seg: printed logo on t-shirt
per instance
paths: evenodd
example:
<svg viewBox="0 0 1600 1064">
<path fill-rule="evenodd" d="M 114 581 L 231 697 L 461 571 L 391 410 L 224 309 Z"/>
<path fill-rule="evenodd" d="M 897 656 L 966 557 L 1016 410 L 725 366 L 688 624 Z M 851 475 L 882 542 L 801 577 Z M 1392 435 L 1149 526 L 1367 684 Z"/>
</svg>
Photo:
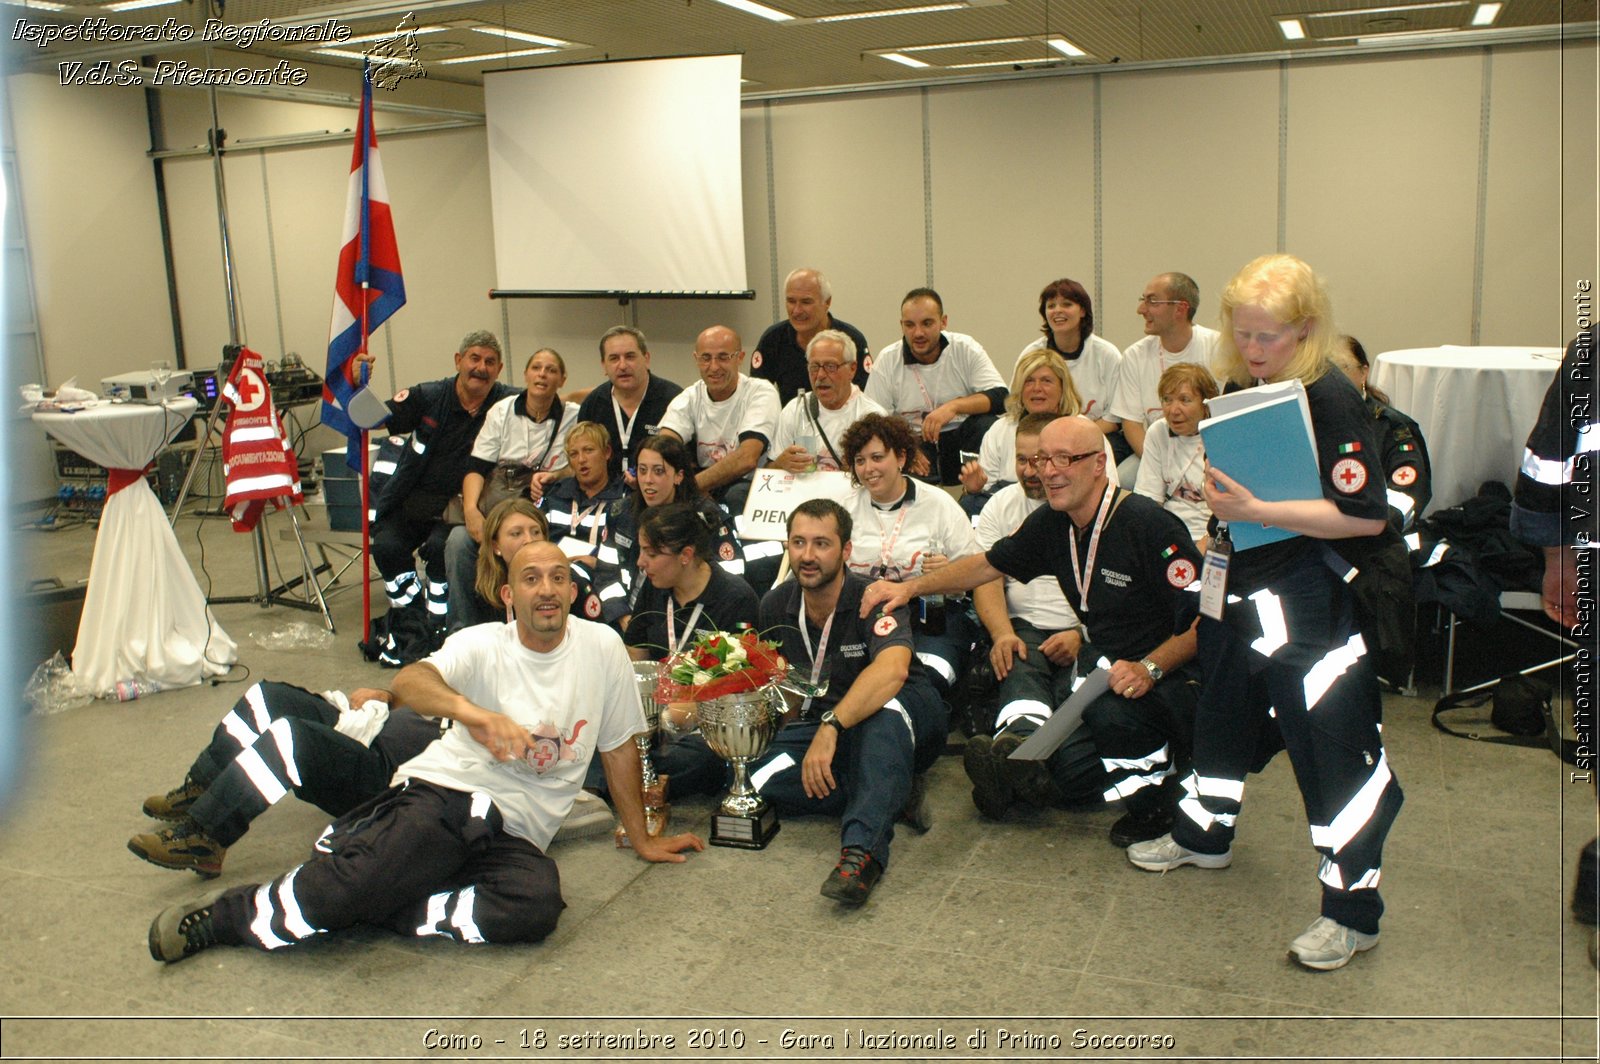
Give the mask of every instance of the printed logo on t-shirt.
<svg viewBox="0 0 1600 1064">
<path fill-rule="evenodd" d="M 1398 468 L 1392 473 L 1392 479 L 1395 484 L 1402 487 L 1409 486 L 1416 482 L 1417 476 L 1416 466 L 1406 465 Z"/>
<path fill-rule="evenodd" d="M 1126 588 L 1131 584 L 1132 578 L 1129 574 L 1119 572 L 1102 567 L 1100 571 L 1101 577 L 1108 585 L 1120 588 Z"/>
<path fill-rule="evenodd" d="M 537 774 L 542 775 L 552 767 L 561 763 L 580 760 L 585 752 L 585 748 L 577 744 L 577 739 L 587 722 L 585 718 L 575 724 L 570 737 L 563 738 L 554 724 L 543 720 L 529 730 L 533 741 L 524 754 L 525 761 Z"/>
<path fill-rule="evenodd" d="M 853 658 L 864 657 L 867 649 L 865 643 L 857 643 L 855 644 L 842 644 L 839 649 L 840 654 L 845 657 Z"/>
<path fill-rule="evenodd" d="M 894 617 L 888 614 L 884 614 L 875 622 L 872 629 L 875 635 L 882 637 L 886 637 L 892 633 L 897 627 L 897 623 Z"/>
<path fill-rule="evenodd" d="M 1166 578 L 1171 586 L 1181 589 L 1187 587 L 1196 578 L 1196 571 L 1194 565 L 1185 558 L 1177 558 L 1170 563 L 1166 571 Z"/>
<path fill-rule="evenodd" d="M 1354 494 L 1363 488 L 1367 479 L 1366 467 L 1356 458 L 1344 458 L 1336 462 L 1331 472 L 1331 481 L 1335 489 L 1344 494 Z"/>
</svg>

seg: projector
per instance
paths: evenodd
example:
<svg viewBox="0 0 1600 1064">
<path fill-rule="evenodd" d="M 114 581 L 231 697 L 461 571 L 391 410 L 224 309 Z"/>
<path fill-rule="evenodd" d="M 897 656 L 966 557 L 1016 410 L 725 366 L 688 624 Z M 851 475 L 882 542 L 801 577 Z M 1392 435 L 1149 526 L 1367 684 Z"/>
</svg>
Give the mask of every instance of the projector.
<svg viewBox="0 0 1600 1064">
<path fill-rule="evenodd" d="M 174 370 L 164 383 L 158 383 L 153 372 L 149 370 L 142 370 L 104 378 L 102 382 L 102 393 L 108 397 L 123 396 L 133 401 L 154 403 L 191 393 L 193 380 L 191 370 Z"/>
</svg>

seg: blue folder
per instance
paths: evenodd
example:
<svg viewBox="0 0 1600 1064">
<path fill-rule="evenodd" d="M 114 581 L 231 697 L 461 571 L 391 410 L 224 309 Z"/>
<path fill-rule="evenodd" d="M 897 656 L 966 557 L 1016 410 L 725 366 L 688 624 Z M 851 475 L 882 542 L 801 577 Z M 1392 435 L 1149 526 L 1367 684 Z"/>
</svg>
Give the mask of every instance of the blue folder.
<svg viewBox="0 0 1600 1064">
<path fill-rule="evenodd" d="M 1210 401 L 1215 416 L 1202 421 L 1199 426 L 1207 462 L 1248 488 L 1256 497 L 1271 501 L 1323 498 L 1321 475 L 1304 387 L 1296 380 L 1234 392 Z M 1228 522 L 1228 531 L 1235 549 L 1240 551 L 1293 537 L 1297 533 L 1248 521 Z"/>
</svg>

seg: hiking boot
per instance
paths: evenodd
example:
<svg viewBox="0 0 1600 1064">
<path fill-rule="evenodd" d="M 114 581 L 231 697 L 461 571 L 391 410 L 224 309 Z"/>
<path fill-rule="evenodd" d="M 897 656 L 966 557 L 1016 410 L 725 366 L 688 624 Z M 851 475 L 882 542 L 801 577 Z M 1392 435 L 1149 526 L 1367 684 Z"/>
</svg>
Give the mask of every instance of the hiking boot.
<svg viewBox="0 0 1600 1064">
<path fill-rule="evenodd" d="M 210 837 L 193 820 L 185 820 L 169 828 L 163 828 L 153 833 L 135 834 L 128 842 L 129 850 L 146 861 L 164 868 L 195 871 L 204 878 L 216 878 L 220 873 L 227 848 Z"/>
<path fill-rule="evenodd" d="M 224 891 L 216 890 L 196 900 L 171 906 L 157 915 L 148 931 L 148 946 L 153 959 L 169 963 L 178 961 L 217 944 L 212 918 L 212 904 Z"/>
<path fill-rule="evenodd" d="M 154 819 L 172 822 L 185 820 L 192 805 L 206 792 L 207 787 L 194 779 L 192 775 L 188 775 L 181 786 L 170 790 L 162 795 L 154 795 L 146 798 L 141 808 L 144 814 Z"/>
<path fill-rule="evenodd" d="M 1171 809 L 1163 808 L 1156 812 L 1143 816 L 1130 812 L 1123 816 L 1112 825 L 1109 832 L 1109 840 L 1115 846 L 1126 848 L 1138 843 L 1154 840 L 1170 833 L 1175 820 L 1175 814 Z"/>
<path fill-rule="evenodd" d="M 1158 838 L 1130 845 L 1127 849 L 1128 858 L 1135 866 L 1148 871 L 1163 872 L 1186 865 L 1209 869 L 1219 869 L 1227 867 L 1231 862 L 1231 849 L 1220 854 L 1210 854 L 1193 851 L 1175 842 L 1170 834 L 1164 834 Z"/>
<path fill-rule="evenodd" d="M 974 803 L 983 816 L 996 820 L 1003 820 L 1015 798 L 1010 775 L 1005 764 L 1006 756 L 1020 742 L 1013 736 L 1002 736 L 998 741 L 979 735 L 968 739 L 963 748 L 963 768 L 973 784 L 972 795 Z M 1007 744 L 1003 753 L 1001 744 Z"/>
<path fill-rule="evenodd" d="M 918 834 L 925 834 L 931 829 L 933 822 L 933 812 L 927 796 L 927 783 L 925 773 L 913 774 L 910 792 L 899 818 Z"/>
<path fill-rule="evenodd" d="M 834 870 L 829 874 L 821 888 L 821 894 L 846 906 L 857 907 L 865 903 L 883 871 L 883 866 L 867 851 L 861 847 L 851 846 L 843 848 L 840 859 Z"/>
<path fill-rule="evenodd" d="M 1372 949 L 1379 943 L 1378 933 L 1366 934 L 1345 926 L 1327 917 L 1318 917 L 1289 946 L 1289 957 L 1304 967 L 1321 971 L 1338 969 L 1348 964 L 1356 953 Z"/>
</svg>

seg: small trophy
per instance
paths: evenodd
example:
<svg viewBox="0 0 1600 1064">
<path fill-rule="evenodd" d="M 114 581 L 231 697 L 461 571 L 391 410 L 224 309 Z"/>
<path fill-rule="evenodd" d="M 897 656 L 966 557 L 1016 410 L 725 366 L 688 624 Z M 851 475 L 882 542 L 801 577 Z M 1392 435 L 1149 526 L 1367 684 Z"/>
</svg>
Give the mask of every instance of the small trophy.
<svg viewBox="0 0 1600 1064">
<path fill-rule="evenodd" d="M 698 704 L 700 733 L 712 751 L 732 764 L 734 776 L 732 788 L 713 816 L 710 842 L 714 845 L 763 850 L 780 827 L 775 809 L 748 783 L 748 765 L 764 753 L 774 737 L 785 710 L 784 700 L 775 686 L 766 686 L 753 691 L 719 697 Z"/>
<path fill-rule="evenodd" d="M 660 725 L 661 704 L 656 697 L 659 669 L 657 662 L 635 662 L 633 667 L 637 690 L 646 721 L 646 730 L 636 735 L 635 740 L 639 750 L 642 776 L 641 780 L 646 830 L 649 837 L 658 837 L 663 833 L 670 816 L 670 805 L 666 800 L 668 777 L 658 775 L 650 756 L 650 750 Z M 625 829 L 620 823 L 615 830 L 615 843 L 620 848 L 630 848 L 631 844 Z"/>
</svg>

